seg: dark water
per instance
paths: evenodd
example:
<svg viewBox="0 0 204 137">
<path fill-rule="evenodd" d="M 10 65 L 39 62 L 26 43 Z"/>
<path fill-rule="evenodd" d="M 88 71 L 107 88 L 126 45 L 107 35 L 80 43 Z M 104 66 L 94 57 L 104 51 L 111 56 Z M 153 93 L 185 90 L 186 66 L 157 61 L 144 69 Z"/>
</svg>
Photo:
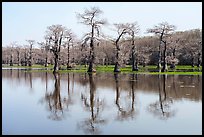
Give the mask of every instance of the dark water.
<svg viewBox="0 0 204 137">
<path fill-rule="evenodd" d="M 52 73 L 40 72 L 26 72 L 22 70 L 2 70 L 2 134 L 91 134 L 120 134 L 191 134 L 202 134 L 202 76 L 184 75 L 168 75 L 120 74 L 102 73 L 90 75 L 86 73 L 67 73 L 54 76 Z"/>
</svg>

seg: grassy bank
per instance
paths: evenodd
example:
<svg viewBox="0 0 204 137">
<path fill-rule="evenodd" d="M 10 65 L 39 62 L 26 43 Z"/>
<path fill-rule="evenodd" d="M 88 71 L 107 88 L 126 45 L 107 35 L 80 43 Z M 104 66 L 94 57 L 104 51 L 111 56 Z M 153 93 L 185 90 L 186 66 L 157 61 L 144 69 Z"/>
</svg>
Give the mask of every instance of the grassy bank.
<svg viewBox="0 0 204 137">
<path fill-rule="evenodd" d="M 139 66 L 139 71 L 134 71 L 133 73 L 131 66 L 129 65 L 124 66 L 126 67 L 120 67 L 121 73 L 130 73 L 147 74 L 160 74 L 183 75 L 202 75 L 202 66 L 199 68 L 195 66 L 196 67 L 193 67 L 189 65 L 178 65 L 177 64 L 176 69 L 173 70 L 168 67 L 168 72 L 157 72 L 157 66 L 153 65 L 145 66 L 147 67 Z M 52 72 L 53 70 L 53 65 L 48 65 L 48 67 L 45 67 L 41 65 L 36 65 L 36 64 L 31 67 L 27 66 L 16 66 L 18 65 L 10 66 L 3 66 L 1 67 L 10 68 L 21 68 L 30 69 L 28 68 L 32 69 L 28 71 L 36 72 L 40 72 L 38 71 L 45 72 Z M 82 72 L 84 73 L 87 72 L 88 66 L 82 65 L 78 65 L 73 68 L 67 70 L 66 67 L 67 66 L 61 66 L 61 70 L 58 72 L 62 73 L 77 72 L 79 73 Z M 114 69 L 114 65 L 110 65 L 106 66 L 99 65 L 95 67 L 97 73 L 102 73 L 104 72 L 109 73 L 113 73 Z M 39 69 L 36 69 L 37 68 Z"/>
</svg>

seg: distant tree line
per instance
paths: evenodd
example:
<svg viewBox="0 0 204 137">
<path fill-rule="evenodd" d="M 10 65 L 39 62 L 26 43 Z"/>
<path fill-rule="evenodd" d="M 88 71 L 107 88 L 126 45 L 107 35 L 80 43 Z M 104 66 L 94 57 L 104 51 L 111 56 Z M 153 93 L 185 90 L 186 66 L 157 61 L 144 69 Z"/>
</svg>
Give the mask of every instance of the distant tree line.
<svg viewBox="0 0 204 137">
<path fill-rule="evenodd" d="M 2 64 L 8 64 L 11 66 L 15 64 L 23 66 L 31 66 L 34 64 L 40 64 L 46 67 L 50 64 L 54 64 L 54 73 L 61 69 L 60 65 L 66 65 L 68 70 L 77 65 L 87 65 L 87 72 L 95 72 L 95 65 L 115 65 L 114 72 L 120 72 L 120 67 L 127 65 L 132 65 L 132 71 L 139 71 L 138 65 L 143 65 L 144 68 L 147 65 L 157 65 L 160 72 L 168 71 L 167 65 L 170 65 L 170 68 L 175 68 L 176 64 L 183 65 L 190 65 L 200 67 L 202 64 L 202 30 L 198 29 L 183 31 L 176 31 L 176 26 L 168 24 L 167 22 L 162 22 L 147 30 L 148 33 L 152 33 L 152 36 L 144 36 L 142 37 L 137 35 L 140 29 L 137 22 L 131 23 L 115 23 L 114 26 L 118 35 L 115 39 L 107 36 L 102 33 L 102 26 L 107 24 L 106 19 L 100 19 L 99 16 L 102 12 L 99 8 L 93 7 L 85 10 L 84 13 L 77 13 L 77 17 L 81 22 L 81 23 L 90 27 L 90 32 L 87 32 L 82 39 L 77 39 L 75 34 L 68 28 L 59 24 L 48 26 L 46 30 L 46 34 L 43 41 L 37 42 L 34 40 L 27 40 L 28 44 L 26 45 L 21 45 L 16 42 L 13 42 L 6 47 L 2 47 Z"/>
</svg>

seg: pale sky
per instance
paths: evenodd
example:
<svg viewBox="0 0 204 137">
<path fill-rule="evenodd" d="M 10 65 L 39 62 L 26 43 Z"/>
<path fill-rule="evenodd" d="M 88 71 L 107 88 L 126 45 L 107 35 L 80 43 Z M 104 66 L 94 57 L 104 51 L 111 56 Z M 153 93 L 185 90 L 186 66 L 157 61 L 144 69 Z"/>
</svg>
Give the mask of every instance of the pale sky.
<svg viewBox="0 0 204 137">
<path fill-rule="evenodd" d="M 83 13 L 85 8 L 89 9 L 91 7 L 96 6 L 100 8 L 104 13 L 99 17 L 104 18 L 108 21 L 109 25 L 103 27 L 102 30 L 105 34 L 115 37 L 117 33 L 111 29 L 113 29 L 113 23 L 129 23 L 137 21 L 140 27 L 140 32 L 137 36 L 142 36 L 147 35 L 146 30 L 149 28 L 151 28 L 159 23 L 166 21 L 170 24 L 174 25 L 177 27 L 176 31 L 181 31 L 193 29 L 202 29 L 202 2 L 2 2 L 2 46 L 7 46 L 12 42 L 17 41 L 17 43 L 22 45 L 27 44 L 26 40 L 31 39 L 38 41 L 36 42 L 44 41 L 43 39 L 47 27 L 56 24 L 60 24 L 72 30 L 77 36 L 80 39 L 87 30 L 88 29 L 85 25 L 78 23 L 79 21 L 76 17 L 76 12 Z"/>
</svg>

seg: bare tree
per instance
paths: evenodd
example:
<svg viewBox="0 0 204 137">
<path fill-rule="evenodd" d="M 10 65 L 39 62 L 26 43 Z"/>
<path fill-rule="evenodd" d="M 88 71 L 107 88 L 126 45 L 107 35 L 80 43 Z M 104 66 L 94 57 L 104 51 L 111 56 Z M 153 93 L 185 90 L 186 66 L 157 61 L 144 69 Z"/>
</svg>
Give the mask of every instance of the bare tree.
<svg viewBox="0 0 204 137">
<path fill-rule="evenodd" d="M 15 49 L 17 53 L 17 65 L 20 66 L 20 60 L 21 54 L 20 56 L 21 52 L 21 46 L 19 44 L 16 48 L 15 46 Z"/>
<path fill-rule="evenodd" d="M 49 37 L 45 37 L 45 42 L 38 42 L 38 43 L 41 47 L 42 48 L 42 52 L 46 51 L 45 52 L 45 56 L 44 55 L 43 58 L 45 57 L 45 58 L 44 66 L 47 67 L 48 67 L 48 54 L 50 50 L 50 38 Z"/>
<path fill-rule="evenodd" d="M 45 49 L 46 54 L 45 63 L 45 67 L 48 67 L 48 55 L 50 42 L 49 38 L 47 38 L 46 41 L 44 49 Z"/>
<path fill-rule="evenodd" d="M 89 52 L 88 54 L 88 48 L 82 44 L 80 47 L 80 51 L 78 55 L 79 59 L 80 57 L 79 63 L 80 61 L 80 67 L 82 63 L 83 64 L 84 64 L 86 68 L 88 64 L 88 56 Z"/>
<path fill-rule="evenodd" d="M 33 46 L 35 42 L 34 40 L 26 40 L 29 44 L 30 48 L 29 46 L 29 52 L 28 65 L 31 66 L 32 66 L 32 59 L 33 61 L 32 56 L 32 52 Z"/>
<path fill-rule="evenodd" d="M 40 46 L 42 54 L 42 57 L 43 59 L 41 59 L 41 63 L 39 64 L 44 64 L 45 67 L 49 66 L 48 65 L 47 60 L 48 62 L 47 57 L 47 53 L 46 49 L 47 41 L 46 43 L 44 42 L 38 42 L 38 43 Z M 46 52 L 45 55 L 46 54 L 44 58 L 44 51 Z M 45 62 L 42 60 L 45 58 Z"/>
<path fill-rule="evenodd" d="M 18 42 L 12 42 L 12 44 L 11 42 L 9 46 L 10 52 L 10 59 L 9 63 L 10 61 L 10 66 L 13 66 L 13 61 L 14 51 L 14 47 L 16 47 L 17 43 Z"/>
<path fill-rule="evenodd" d="M 201 65 L 201 60 L 202 56 L 201 58 L 202 54 L 202 41 L 199 41 L 198 44 L 199 45 L 198 48 L 199 46 L 198 51 L 198 60 L 197 67 L 200 67 Z"/>
<path fill-rule="evenodd" d="M 10 66 L 14 66 L 12 65 L 16 64 L 20 65 L 20 54 L 21 46 L 15 41 L 13 42 L 11 42 L 8 47 L 7 49 L 9 50 L 6 50 L 7 54 L 9 54 L 10 60 L 9 58 L 9 62 Z"/>
<path fill-rule="evenodd" d="M 167 43 L 166 38 L 168 38 L 173 31 L 174 31 L 176 27 L 174 25 L 170 25 L 170 24 L 166 22 L 162 22 L 162 23 L 157 24 L 159 25 L 155 25 L 153 29 L 147 29 L 147 32 L 157 34 L 155 35 L 159 35 L 160 39 L 159 37 L 160 42 L 159 47 L 158 65 L 158 69 L 160 70 L 161 66 L 161 46 L 163 42 L 164 45 L 163 61 L 163 63 L 162 72 L 167 71 L 166 58 L 165 60 L 166 56 L 166 47 Z"/>
<path fill-rule="evenodd" d="M 128 25 L 129 27 L 129 35 L 131 35 L 131 39 L 132 43 L 131 42 L 132 47 L 131 51 L 132 63 L 132 71 L 138 71 L 138 59 L 136 57 L 136 49 L 135 40 L 135 36 L 139 31 L 139 24 L 138 26 L 137 22 L 133 22 L 135 23 L 132 23 Z"/>
<path fill-rule="evenodd" d="M 49 48 L 54 55 L 54 69 L 53 73 L 57 72 L 58 71 L 59 71 L 60 66 L 59 62 L 61 47 L 64 43 L 66 35 L 67 28 L 61 25 L 57 24 L 57 25 L 48 26 L 47 29 L 46 33 L 47 33 L 46 37 L 49 38 Z"/>
<path fill-rule="evenodd" d="M 120 72 L 119 65 L 119 56 L 120 52 L 119 54 L 120 50 L 119 41 L 121 39 L 123 35 L 129 33 L 130 29 L 129 28 L 129 24 L 128 23 L 124 24 L 122 23 L 118 23 L 120 24 L 114 24 L 114 26 L 115 26 L 117 30 L 118 36 L 114 43 L 115 43 L 116 49 L 116 56 L 115 63 L 114 72 Z"/>
<path fill-rule="evenodd" d="M 27 54 L 28 50 L 27 49 L 27 45 L 24 45 L 23 48 L 23 57 L 21 61 L 21 65 L 23 66 L 27 66 L 27 61 L 28 63 L 27 59 L 28 61 Z"/>
<path fill-rule="evenodd" d="M 91 27 L 91 32 L 90 32 L 86 34 L 85 35 L 83 42 L 83 44 L 87 45 L 87 42 L 90 42 L 90 47 L 89 60 L 89 64 L 88 71 L 86 72 L 91 72 L 96 71 L 93 68 L 95 56 L 94 49 L 94 41 L 99 40 L 99 30 L 102 24 L 103 26 L 106 22 L 105 20 L 97 19 L 98 16 L 103 13 L 98 7 L 91 7 L 90 9 L 86 9 L 83 14 L 77 13 L 77 15 L 78 19 L 82 20 L 81 24 L 82 23 L 86 25 Z"/>
<path fill-rule="evenodd" d="M 71 68 L 70 63 L 70 46 L 72 45 L 73 47 L 74 38 L 76 37 L 70 29 L 68 30 L 67 30 L 65 38 L 66 38 L 66 41 L 64 47 L 67 47 L 67 69 L 70 69 Z"/>
<path fill-rule="evenodd" d="M 190 66 L 194 67 L 195 63 L 199 63 L 196 65 L 199 66 L 198 64 L 199 64 L 203 61 L 201 60 L 202 54 L 202 30 L 196 29 L 192 29 L 194 30 L 185 31 L 180 34 L 181 40 L 179 42 L 180 47 L 178 51 L 179 55 L 178 60 L 179 58 L 179 64 L 184 65 L 192 65 Z"/>
<path fill-rule="evenodd" d="M 2 47 L 2 66 L 4 64 L 8 64 L 9 60 L 8 59 L 8 47 Z"/>
<path fill-rule="evenodd" d="M 176 63 L 178 63 L 178 59 L 176 57 L 176 49 L 177 51 L 179 47 L 179 43 L 181 39 L 179 37 L 178 39 L 178 35 L 176 38 L 172 38 L 173 40 L 172 39 L 171 43 L 170 47 L 171 45 L 170 49 L 172 49 L 172 52 L 171 53 L 169 63 L 170 61 L 170 67 L 171 69 L 175 69 L 176 67 Z"/>
</svg>

